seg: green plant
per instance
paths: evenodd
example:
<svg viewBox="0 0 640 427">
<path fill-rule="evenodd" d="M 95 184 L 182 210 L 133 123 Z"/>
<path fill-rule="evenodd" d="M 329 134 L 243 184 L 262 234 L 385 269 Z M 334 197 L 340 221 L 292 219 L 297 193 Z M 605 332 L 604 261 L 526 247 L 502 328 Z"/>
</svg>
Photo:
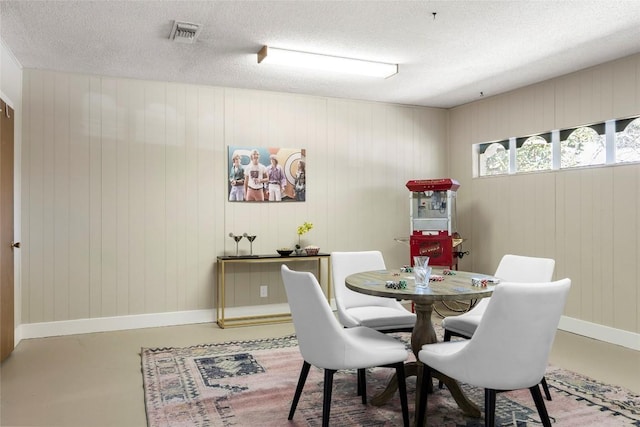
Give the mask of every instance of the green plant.
<svg viewBox="0 0 640 427">
<path fill-rule="evenodd" d="M 297 227 L 298 240 L 298 244 L 295 245 L 296 249 L 300 249 L 301 248 L 300 243 L 301 236 L 309 231 L 313 228 L 313 224 L 308 222 L 304 222 L 303 224 Z"/>
</svg>

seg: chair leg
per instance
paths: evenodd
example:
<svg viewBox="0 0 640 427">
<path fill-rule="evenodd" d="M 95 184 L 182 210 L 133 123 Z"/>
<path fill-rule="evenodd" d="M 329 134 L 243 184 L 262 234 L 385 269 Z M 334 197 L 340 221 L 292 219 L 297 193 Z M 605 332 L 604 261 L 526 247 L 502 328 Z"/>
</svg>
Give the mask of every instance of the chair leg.
<svg viewBox="0 0 640 427">
<path fill-rule="evenodd" d="M 529 388 L 531 394 L 535 403 L 536 407 L 542 423 L 544 427 L 551 427 L 551 423 L 549 417 L 539 386 L 536 385 Z"/>
<path fill-rule="evenodd" d="M 358 383 L 357 387 L 358 389 L 358 393 L 362 398 L 362 404 L 366 404 L 367 399 L 366 384 L 366 369 L 358 369 L 357 372 L 357 379 Z"/>
<path fill-rule="evenodd" d="M 545 396 L 548 401 L 550 401 L 552 400 L 547 382 L 545 377 L 544 376 L 541 382 L 541 383 Z"/>
<path fill-rule="evenodd" d="M 485 409 L 485 427 L 495 427 L 495 417 L 496 395 L 496 390 L 492 389 L 485 389 L 485 405 L 484 403 Z"/>
<path fill-rule="evenodd" d="M 400 362 L 395 364 L 396 372 L 396 376 L 398 380 L 398 391 L 401 403 L 402 412 L 403 416 L 403 423 L 404 427 L 409 427 L 410 423 L 409 419 L 408 404 L 406 386 L 406 380 L 405 375 L 404 362 Z"/>
<path fill-rule="evenodd" d="M 297 386 L 291 406 L 289 415 L 287 420 L 292 420 L 303 389 L 310 369 L 310 364 L 304 360 L 300 374 Z"/>
<path fill-rule="evenodd" d="M 430 370 L 427 365 L 423 365 L 422 370 L 422 380 L 420 392 L 420 397 L 418 407 L 416 422 L 416 426 L 420 427 L 425 425 L 426 410 L 427 406 L 428 384 L 431 378 Z"/>
<path fill-rule="evenodd" d="M 322 427 L 329 427 L 330 410 L 332 390 L 333 377 L 336 370 L 326 369 L 324 371 L 324 387 L 323 404 Z"/>
<path fill-rule="evenodd" d="M 452 337 L 452 335 L 450 331 L 445 329 L 444 332 L 443 342 L 450 341 Z M 444 385 L 442 381 L 440 379 L 438 383 L 438 388 L 441 389 L 445 388 L 444 387 Z"/>
</svg>

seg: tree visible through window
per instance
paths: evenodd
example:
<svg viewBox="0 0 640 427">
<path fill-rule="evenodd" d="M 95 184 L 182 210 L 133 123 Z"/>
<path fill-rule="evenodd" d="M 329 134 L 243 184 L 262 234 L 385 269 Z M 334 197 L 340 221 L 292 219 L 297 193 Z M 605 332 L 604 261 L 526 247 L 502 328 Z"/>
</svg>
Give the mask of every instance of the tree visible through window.
<svg viewBox="0 0 640 427">
<path fill-rule="evenodd" d="M 525 139 L 521 146 L 518 147 L 516 151 L 516 156 L 517 172 L 526 172 L 547 170 L 552 168 L 552 146 L 546 139 L 541 136 L 537 135 Z"/>
<path fill-rule="evenodd" d="M 615 135 L 616 159 L 617 163 L 640 161 L 640 118 L 621 120 L 616 122 L 616 137 Z"/>
<path fill-rule="evenodd" d="M 485 176 L 507 174 L 509 171 L 509 160 L 508 141 L 501 142 L 498 142 L 485 144 L 481 144 L 481 153 L 479 157 L 480 176 Z"/>
<path fill-rule="evenodd" d="M 553 130 L 531 136 L 513 137 L 499 141 L 486 142 L 473 145 L 474 173 L 480 176 L 503 175 L 590 166 L 609 165 L 633 162 L 640 163 L 640 116 L 635 116 L 571 128 Z"/>
<path fill-rule="evenodd" d="M 581 127 L 571 130 L 561 131 L 561 139 L 560 143 L 561 149 L 561 168 L 567 168 L 600 164 L 604 164 L 606 159 L 604 125 L 597 125 L 603 128 L 601 132 L 595 131 L 596 126 L 585 127 Z"/>
</svg>

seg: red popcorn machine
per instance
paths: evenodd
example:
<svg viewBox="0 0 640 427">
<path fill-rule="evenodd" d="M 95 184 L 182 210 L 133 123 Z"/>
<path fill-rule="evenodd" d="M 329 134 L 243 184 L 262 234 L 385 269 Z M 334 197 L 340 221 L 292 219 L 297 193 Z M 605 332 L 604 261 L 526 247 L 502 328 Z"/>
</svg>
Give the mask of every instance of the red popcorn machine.
<svg viewBox="0 0 640 427">
<path fill-rule="evenodd" d="M 412 266 L 414 256 L 430 256 L 429 265 L 447 267 L 451 269 L 457 269 L 458 260 L 467 252 L 460 251 L 463 240 L 456 231 L 456 194 L 460 184 L 454 179 L 429 179 L 427 180 L 409 180 L 406 185 L 410 192 L 410 252 Z"/>
</svg>

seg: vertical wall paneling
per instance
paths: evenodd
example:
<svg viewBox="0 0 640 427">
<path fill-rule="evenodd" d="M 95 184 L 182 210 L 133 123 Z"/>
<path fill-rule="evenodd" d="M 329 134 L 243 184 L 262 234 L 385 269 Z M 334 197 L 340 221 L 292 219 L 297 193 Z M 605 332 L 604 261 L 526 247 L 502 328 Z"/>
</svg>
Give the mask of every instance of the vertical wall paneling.
<svg viewBox="0 0 640 427">
<path fill-rule="evenodd" d="M 586 283 L 582 281 L 583 267 L 582 253 L 581 250 L 585 236 L 583 232 L 584 219 L 581 195 L 583 170 L 566 171 L 564 198 L 565 208 L 565 215 L 562 221 L 562 226 L 565 230 L 565 261 L 567 266 L 571 267 L 567 269 L 566 276 L 571 277 L 578 285 L 572 289 L 574 297 L 567 304 L 566 313 L 573 317 L 580 318 L 582 296 L 586 291 L 585 287 Z"/>
<path fill-rule="evenodd" d="M 31 231 L 28 223 L 31 218 L 30 203 L 30 195 L 31 175 L 30 171 L 31 151 L 28 144 L 20 144 L 21 157 L 20 158 L 20 172 L 21 176 L 15 180 L 14 185 L 19 182 L 20 199 L 19 203 L 20 207 L 19 220 L 20 227 L 19 234 L 23 248 L 30 241 Z M 32 116 L 31 110 L 34 106 L 28 103 L 31 96 L 31 85 L 33 77 L 25 76 L 23 79 L 23 96 L 24 106 L 22 110 L 22 141 L 28 141 L 32 139 L 31 134 L 32 130 L 29 124 Z M 16 316 L 15 326 L 17 326 L 26 319 L 30 319 L 31 289 L 27 286 L 21 286 L 19 292 L 15 293 L 19 295 L 19 306 L 15 306 Z M 16 271 L 19 271 L 20 280 L 29 283 L 31 278 L 31 256 L 29 251 L 21 251 L 19 265 L 16 265 Z M 16 126 L 15 133 L 19 126 Z M 13 166 L 18 166 L 17 163 Z"/>
<path fill-rule="evenodd" d="M 198 115 L 197 94 L 197 89 L 192 86 L 180 87 L 184 94 L 184 107 L 182 111 L 184 118 L 184 146 L 181 158 L 183 172 L 180 178 L 181 185 L 180 190 L 183 194 L 179 197 L 183 202 L 179 213 L 183 221 L 179 228 L 183 236 L 183 252 L 180 256 L 184 261 L 184 273 L 182 279 L 184 290 L 183 300 L 186 307 L 196 307 L 198 302 L 197 279 L 197 233 L 198 229 L 197 222 L 197 196 L 196 192 L 197 186 L 197 160 L 198 154 L 197 147 L 198 137 L 196 124 Z"/>
<path fill-rule="evenodd" d="M 571 75 L 560 79 L 556 87 L 556 110 L 557 114 L 555 123 L 557 128 L 562 128 L 574 126 L 578 124 L 583 124 L 580 119 L 580 111 L 583 109 L 580 104 L 580 88 L 579 79 L 575 75 Z"/>
<path fill-rule="evenodd" d="M 199 292 L 198 308 L 202 309 L 212 307 L 214 299 L 214 265 L 215 257 L 218 247 L 215 242 L 215 237 L 220 235 L 216 225 L 221 222 L 218 218 L 218 213 L 223 212 L 223 208 L 216 210 L 216 204 L 224 203 L 226 190 L 222 191 L 222 187 L 226 189 L 226 180 L 215 184 L 225 163 L 222 155 L 223 151 L 220 147 L 223 143 L 218 130 L 223 122 L 220 118 L 221 112 L 216 110 L 218 91 L 213 88 L 201 88 L 200 93 L 199 105 L 200 111 L 200 129 L 199 133 L 200 147 L 198 159 L 199 174 L 197 187 L 199 194 L 199 200 L 198 211 L 200 215 L 198 222 L 198 230 L 208 230 L 204 233 L 200 232 L 199 253 L 198 263 L 200 270 L 198 285 Z"/>
<path fill-rule="evenodd" d="M 118 234 L 117 229 L 117 210 L 118 206 L 117 189 L 117 131 L 118 127 L 117 116 L 117 85 L 114 79 L 102 79 L 100 93 L 100 121 L 101 149 L 100 153 L 101 185 L 100 193 L 101 203 L 101 245 L 100 249 L 101 255 L 101 310 L 102 316 L 113 316 L 118 313 L 117 304 L 117 254 L 118 250 L 117 241 Z"/>
<path fill-rule="evenodd" d="M 582 230 L 583 220 L 583 215 L 580 198 L 581 190 L 581 171 L 570 171 L 565 174 L 564 202 L 565 211 L 558 227 L 564 228 L 564 264 L 568 267 L 562 277 L 570 277 L 577 285 L 572 288 L 572 298 L 568 301 L 565 312 L 570 316 L 580 318 L 581 307 L 580 303 L 582 300 L 585 289 L 585 284 L 581 279 L 583 263 L 582 264 L 581 253 L 583 234 Z"/>
<path fill-rule="evenodd" d="M 54 319 L 59 320 L 67 319 L 69 315 L 69 299 L 72 291 L 69 286 L 69 276 L 70 262 L 69 258 L 70 248 L 69 236 L 70 230 L 70 196 L 69 189 L 70 177 L 69 162 L 70 146 L 69 142 L 70 138 L 69 75 L 57 74 L 54 78 L 54 107 L 52 137 L 54 173 L 52 177 L 54 198 L 52 207 L 54 226 L 53 260 L 54 268 L 53 281 L 54 297 L 53 301 Z"/>
<path fill-rule="evenodd" d="M 598 168 L 593 170 L 595 175 L 592 184 L 592 191 L 595 197 L 593 204 L 593 221 L 592 228 L 594 235 L 592 261 L 592 304 L 591 313 L 593 321 L 597 323 L 613 325 L 613 291 L 614 285 L 611 279 L 613 275 L 614 241 L 615 237 L 614 233 L 613 174 L 613 168 Z"/>
<path fill-rule="evenodd" d="M 556 228 L 555 218 L 549 212 L 555 212 L 555 174 L 550 173 L 546 173 L 538 176 L 531 176 L 530 179 L 532 187 L 531 194 L 534 200 L 532 209 L 533 225 L 530 230 L 531 235 L 533 240 L 532 253 L 538 256 L 544 256 L 552 258 L 556 256 L 553 236 L 555 236 Z"/>
<path fill-rule="evenodd" d="M 198 96 L 198 89 L 194 87 L 187 87 L 186 106 L 186 159 L 185 168 L 187 173 L 184 191 L 186 195 L 186 220 L 187 228 L 186 232 L 187 240 L 186 252 L 187 268 L 187 274 L 186 281 L 190 284 L 187 295 L 187 306 L 199 307 L 200 294 L 198 286 L 199 270 L 198 258 L 199 254 L 198 222 L 199 218 L 198 180 L 200 163 L 199 158 L 200 136 L 199 132 L 200 108 Z"/>
<path fill-rule="evenodd" d="M 180 228 L 183 223 L 179 215 L 180 208 L 183 204 L 179 197 L 183 191 L 179 191 L 182 174 L 180 156 L 183 146 L 181 142 L 180 131 L 184 129 L 180 124 L 179 113 L 184 107 L 183 101 L 178 108 L 178 98 L 183 100 L 182 91 L 178 91 L 178 85 L 172 84 L 165 87 L 165 106 L 166 158 L 166 167 L 165 192 L 166 196 L 165 213 L 166 221 L 165 225 L 166 245 L 164 264 L 166 279 L 166 285 L 165 294 L 167 311 L 178 311 L 184 305 L 181 301 L 179 282 L 182 278 L 178 274 L 180 261 L 184 256 L 184 248 L 181 237 Z"/>
<path fill-rule="evenodd" d="M 115 108 L 116 112 L 116 123 L 114 147 L 115 153 L 115 187 L 116 195 L 115 230 L 116 248 L 115 256 L 116 304 L 116 315 L 125 315 L 129 313 L 130 305 L 129 295 L 130 289 L 130 264 L 131 256 L 129 242 L 130 231 L 129 220 L 130 201 L 129 152 L 129 137 L 131 130 L 131 117 L 129 99 L 129 82 L 117 79 L 116 84 Z"/>
<path fill-rule="evenodd" d="M 69 85 L 69 188 L 69 259 L 67 260 L 69 267 L 69 318 L 86 318 L 90 316 L 90 236 L 90 180 L 90 137 L 88 116 L 90 103 L 89 90 L 90 83 L 88 78 L 77 76 L 70 76 Z"/>
<path fill-rule="evenodd" d="M 472 205 L 462 211 L 461 225 L 471 228 L 470 262 L 474 271 L 490 271 L 503 254 L 517 251 L 526 255 L 548 256 L 556 259 L 555 278 L 570 277 L 574 282 L 564 314 L 579 320 L 637 333 L 639 329 L 638 262 L 640 251 L 638 246 L 640 167 L 637 163 L 622 166 L 573 169 L 521 175 L 476 178 L 472 180 L 472 193 L 466 193 L 463 185 L 458 197 L 463 199 L 459 206 Z M 452 160 L 458 153 L 471 156 L 471 144 L 591 123 L 640 114 L 640 54 L 625 58 L 491 98 L 458 107 L 450 111 L 450 137 Z M 468 163 L 451 161 L 451 175 L 468 176 Z M 528 220 L 521 230 L 512 221 L 515 216 L 522 216 Z M 510 121 L 510 126 L 505 130 L 503 121 Z"/>
<path fill-rule="evenodd" d="M 129 229 L 128 242 L 129 261 L 128 265 L 129 275 L 128 280 L 129 284 L 128 301 L 130 314 L 140 314 L 145 313 L 145 267 L 144 263 L 146 246 L 145 237 L 145 144 L 144 136 L 145 102 L 144 86 L 139 81 L 128 81 L 126 85 L 128 97 L 127 103 L 129 107 L 128 112 L 128 145 L 128 225 Z"/>
<path fill-rule="evenodd" d="M 43 117 L 44 126 L 43 157 L 43 179 L 42 203 L 44 208 L 42 212 L 43 230 L 42 236 L 43 258 L 42 272 L 43 276 L 43 318 L 55 318 L 55 242 L 55 210 L 54 206 L 55 194 L 55 137 L 54 128 L 56 107 L 55 102 L 55 73 L 44 73 L 43 78 L 44 82 L 43 89 L 44 106 Z"/>
<path fill-rule="evenodd" d="M 101 79 L 96 77 L 89 77 L 89 109 L 88 113 L 89 135 L 89 210 L 90 224 L 89 237 L 90 245 L 89 250 L 90 258 L 89 263 L 90 279 L 90 317 L 103 317 L 102 302 L 102 269 L 103 265 L 102 250 L 102 143 L 101 124 L 102 102 L 101 90 L 102 86 Z"/>
<path fill-rule="evenodd" d="M 632 330 L 637 326 L 638 307 L 634 304 L 637 300 L 639 278 L 636 273 L 639 256 L 637 242 L 633 238 L 637 233 L 639 226 L 639 215 L 636 209 L 638 203 L 630 203 L 629 196 L 637 194 L 639 177 L 637 165 L 631 166 L 626 165 L 614 169 L 614 182 L 620 183 L 613 188 L 613 233 L 615 238 L 613 265 L 614 269 L 613 308 L 614 306 L 613 327 L 625 330 Z"/>
<path fill-rule="evenodd" d="M 638 99 L 640 99 L 640 55 L 635 55 L 630 57 L 619 60 L 612 63 L 613 75 L 613 109 L 614 113 L 613 118 L 618 117 L 624 117 L 638 114 Z"/>
<path fill-rule="evenodd" d="M 44 235 L 45 231 L 43 196 L 44 192 L 45 174 L 44 166 L 45 162 L 45 119 L 44 76 L 42 72 L 32 74 L 27 80 L 27 88 L 26 104 L 29 111 L 27 119 L 31 128 L 28 135 L 32 142 L 29 153 L 30 157 L 23 157 L 24 168 L 30 175 L 28 190 L 25 193 L 27 209 L 23 211 L 29 215 L 25 222 L 25 226 L 29 228 L 28 236 L 23 233 L 23 240 L 28 237 L 29 247 L 28 255 L 23 254 L 28 272 L 23 276 L 23 280 L 28 276 L 29 290 L 28 299 L 23 299 L 24 310 L 35 322 L 44 320 L 45 278 L 43 268 L 45 257 Z"/>
<path fill-rule="evenodd" d="M 475 201 L 475 183 L 472 178 L 473 162 L 471 146 L 463 144 L 449 144 L 449 162 L 447 165 L 448 174 L 460 182 L 461 186 L 457 194 L 457 203 L 458 231 L 462 237 L 466 239 L 462 247 L 466 251 L 471 248 L 474 237 L 474 225 L 476 222 L 476 213 L 479 206 L 477 201 Z M 459 111 L 454 109 L 448 112 L 448 118 L 446 140 L 470 140 L 471 136 L 470 132 L 471 128 L 464 118 L 460 121 L 464 124 L 453 127 L 451 125 L 453 118 L 459 115 Z M 472 271 L 471 263 L 474 258 L 470 256 L 466 256 L 458 261 L 460 270 Z"/>
<path fill-rule="evenodd" d="M 598 178 L 593 169 L 587 169 L 580 172 L 580 189 L 576 192 L 579 202 L 578 209 L 580 213 L 580 244 L 572 248 L 576 252 L 579 257 L 581 274 L 580 278 L 581 288 L 581 292 L 579 304 L 580 310 L 580 317 L 585 318 L 593 318 L 593 302 L 594 278 L 593 265 L 597 260 L 593 258 L 596 251 L 594 245 L 595 234 L 594 219 L 594 204 L 599 203 L 600 199 L 594 192 L 596 186 L 595 182 Z"/>
<path fill-rule="evenodd" d="M 296 243 L 295 227 L 304 221 L 312 221 L 317 227 L 304 237 L 303 244 L 318 244 L 323 251 L 380 248 L 389 266 L 406 262 L 408 249 L 392 239 L 408 232 L 408 194 L 404 184 L 408 179 L 450 176 L 462 182 L 458 197 L 458 221 L 470 255 L 462 260 L 463 268 L 492 273 L 503 253 L 515 252 L 556 258 L 556 278 L 571 277 L 574 282 L 565 313 L 578 319 L 637 333 L 640 327 L 638 282 L 640 185 L 639 165 L 632 165 L 471 179 L 471 144 L 614 118 L 640 114 L 640 54 L 526 88 L 452 109 L 444 110 L 246 90 L 108 78 L 25 69 L 22 163 L 22 323 L 213 308 L 214 304 L 215 256 L 235 251 L 229 232 L 256 232 L 255 252 L 263 253 Z M 226 147 L 230 145 L 257 146 L 298 146 L 308 149 L 309 187 L 307 202 L 287 205 L 232 203 L 226 202 Z M 227 275 L 227 307 L 277 302 L 284 299 L 277 269 L 242 268 Z M 259 298 L 258 286 L 265 281 L 270 287 L 269 298 Z M 242 241 L 241 251 L 248 252 L 248 242 Z"/>
<path fill-rule="evenodd" d="M 510 181 L 506 190 L 506 197 L 507 203 L 504 203 L 503 209 L 507 214 L 504 226 L 507 230 L 506 234 L 512 242 L 511 244 L 517 253 L 524 253 L 524 248 L 532 243 L 531 237 L 529 233 L 533 210 L 533 199 L 531 196 L 533 192 L 532 184 L 526 175 L 522 175 Z"/>
<path fill-rule="evenodd" d="M 144 295 L 146 312 L 160 312 L 165 311 L 165 292 L 166 280 L 164 272 L 166 243 L 165 224 L 166 201 L 165 194 L 166 141 L 165 136 L 165 92 L 162 86 L 152 82 L 144 82 L 144 183 L 145 187 L 144 196 L 144 230 L 145 251 L 144 258 L 145 280 L 145 290 Z"/>
</svg>

